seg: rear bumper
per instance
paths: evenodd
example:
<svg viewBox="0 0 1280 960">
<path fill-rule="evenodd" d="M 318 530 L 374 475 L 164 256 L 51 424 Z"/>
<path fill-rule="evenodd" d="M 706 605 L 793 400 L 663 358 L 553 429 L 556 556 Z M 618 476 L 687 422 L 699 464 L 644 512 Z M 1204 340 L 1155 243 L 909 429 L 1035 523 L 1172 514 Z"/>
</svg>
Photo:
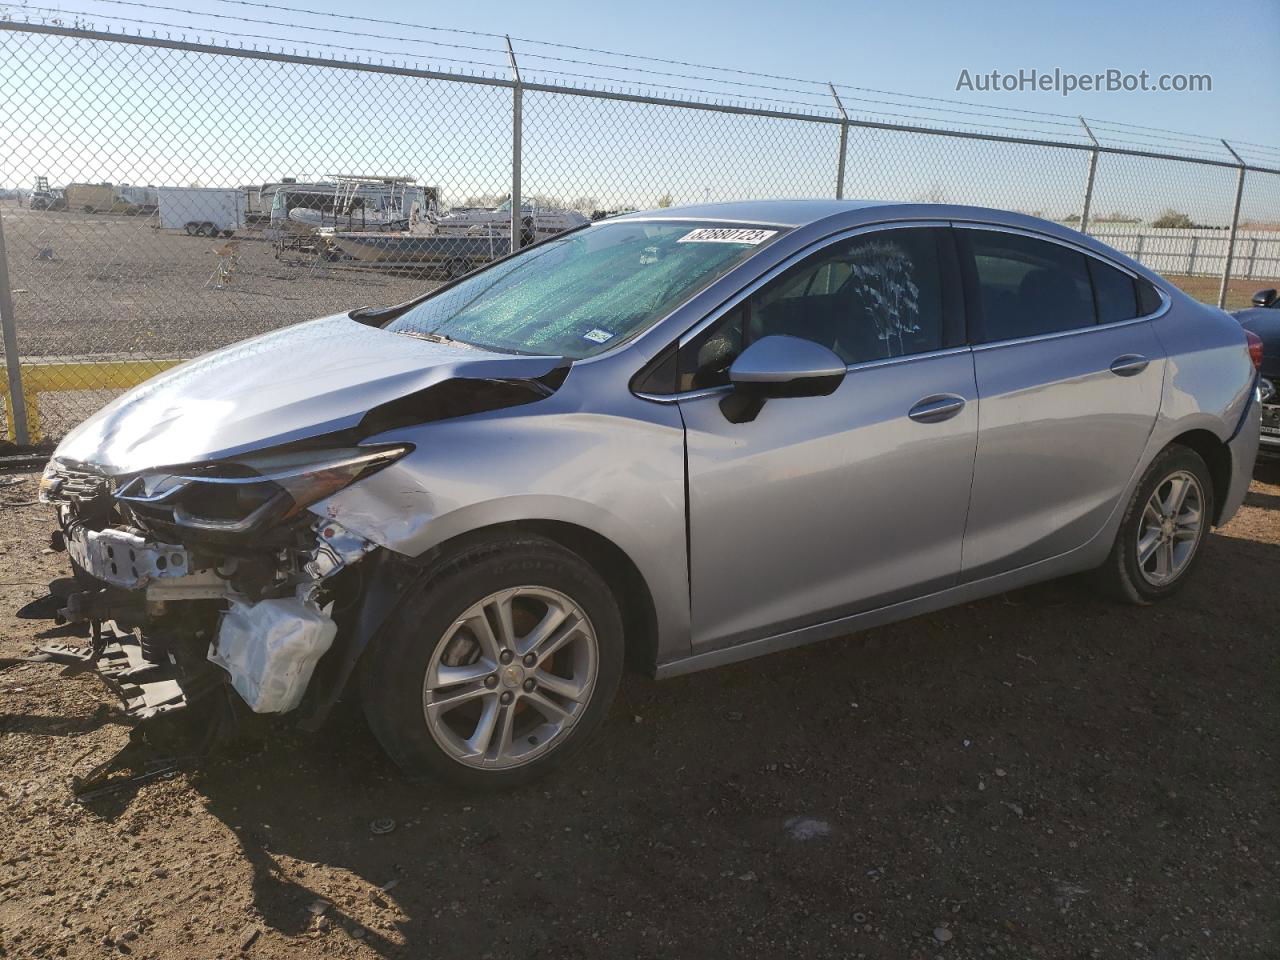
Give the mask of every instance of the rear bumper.
<svg viewBox="0 0 1280 960">
<path fill-rule="evenodd" d="M 1231 457 L 1231 481 L 1224 497 L 1217 521 L 1218 526 L 1227 523 L 1235 514 L 1243 503 L 1252 479 L 1254 465 L 1259 453 L 1260 441 L 1261 407 L 1256 386 L 1235 434 L 1227 444 Z"/>
</svg>

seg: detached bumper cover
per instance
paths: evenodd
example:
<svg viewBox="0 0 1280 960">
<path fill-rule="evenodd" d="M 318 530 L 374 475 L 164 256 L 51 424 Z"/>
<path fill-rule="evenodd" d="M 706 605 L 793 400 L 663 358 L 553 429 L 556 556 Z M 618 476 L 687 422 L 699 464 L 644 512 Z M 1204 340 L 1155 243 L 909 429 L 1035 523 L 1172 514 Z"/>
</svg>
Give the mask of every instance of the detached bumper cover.
<svg viewBox="0 0 1280 960">
<path fill-rule="evenodd" d="M 119 629 L 112 621 L 102 624 L 102 645 L 100 654 L 94 655 L 92 648 L 63 644 L 49 644 L 40 647 L 36 655 L 27 659 L 67 664 L 72 672 L 94 670 L 120 699 L 125 716 L 132 720 L 141 721 L 183 709 L 225 682 L 225 674 L 211 667 L 185 676 L 171 656 L 161 656 L 158 663 L 147 658 L 156 656 L 142 636 Z"/>
</svg>

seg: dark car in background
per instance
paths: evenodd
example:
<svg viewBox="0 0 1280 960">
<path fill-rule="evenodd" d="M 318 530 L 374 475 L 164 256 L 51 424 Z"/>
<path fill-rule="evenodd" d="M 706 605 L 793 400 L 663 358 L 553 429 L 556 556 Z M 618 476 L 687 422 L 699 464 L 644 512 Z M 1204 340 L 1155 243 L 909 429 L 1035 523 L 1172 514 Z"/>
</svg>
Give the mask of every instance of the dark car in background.
<svg viewBox="0 0 1280 960">
<path fill-rule="evenodd" d="M 1274 288 L 1259 290 L 1252 298 L 1252 307 L 1233 314 L 1244 329 L 1257 338 L 1257 349 L 1261 349 L 1260 386 L 1262 405 L 1262 423 L 1258 459 L 1280 460 L 1280 362 L 1280 291 Z"/>
</svg>

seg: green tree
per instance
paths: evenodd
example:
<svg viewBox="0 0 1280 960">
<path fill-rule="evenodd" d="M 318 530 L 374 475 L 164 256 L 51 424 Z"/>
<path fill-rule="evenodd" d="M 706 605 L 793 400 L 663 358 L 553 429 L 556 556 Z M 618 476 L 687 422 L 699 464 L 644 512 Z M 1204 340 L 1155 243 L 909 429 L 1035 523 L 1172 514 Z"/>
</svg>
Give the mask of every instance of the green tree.
<svg viewBox="0 0 1280 960">
<path fill-rule="evenodd" d="M 1166 209 L 1159 217 L 1152 221 L 1152 226 L 1158 228 L 1168 228 L 1187 229 L 1195 227 L 1195 224 L 1187 214 L 1170 209 Z"/>
</svg>

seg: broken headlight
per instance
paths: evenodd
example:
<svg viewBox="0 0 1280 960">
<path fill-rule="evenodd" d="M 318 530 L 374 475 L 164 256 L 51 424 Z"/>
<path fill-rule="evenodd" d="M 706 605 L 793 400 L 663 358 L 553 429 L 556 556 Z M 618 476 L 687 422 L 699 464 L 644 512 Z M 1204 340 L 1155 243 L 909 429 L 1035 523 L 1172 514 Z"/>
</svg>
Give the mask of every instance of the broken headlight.
<svg viewBox="0 0 1280 960">
<path fill-rule="evenodd" d="M 413 448 L 405 445 L 318 450 L 310 449 L 265 451 L 222 462 L 150 472 L 136 476 L 120 488 L 115 497 L 145 524 L 160 524 L 218 533 L 242 534 L 263 529 L 297 515 L 301 510 L 399 459 Z"/>
</svg>

